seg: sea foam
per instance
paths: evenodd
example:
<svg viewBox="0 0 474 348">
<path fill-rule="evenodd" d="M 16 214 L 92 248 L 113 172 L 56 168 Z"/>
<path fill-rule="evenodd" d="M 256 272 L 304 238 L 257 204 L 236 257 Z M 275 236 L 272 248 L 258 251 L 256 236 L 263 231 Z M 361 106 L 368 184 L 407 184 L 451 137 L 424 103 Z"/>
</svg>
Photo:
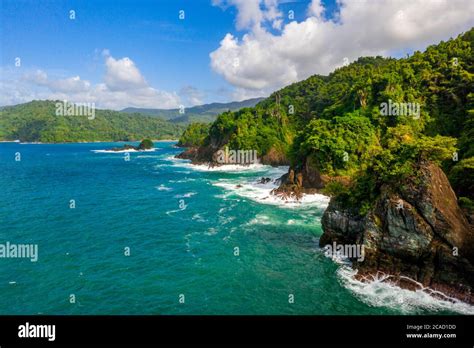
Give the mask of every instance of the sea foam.
<svg viewBox="0 0 474 348">
<path fill-rule="evenodd" d="M 352 268 L 347 260 L 333 258 L 339 265 L 337 275 L 342 285 L 349 290 L 361 301 L 371 306 L 378 307 L 384 307 L 399 311 L 405 314 L 420 314 L 424 312 L 456 312 L 462 314 L 474 314 L 474 307 L 457 299 L 450 297 L 432 289 L 420 285 L 420 289 L 414 291 L 402 288 L 388 281 L 391 275 L 381 274 L 368 279 L 360 280 L 356 278 L 357 271 Z M 436 293 L 437 297 L 432 296 Z"/>
<path fill-rule="evenodd" d="M 125 153 L 144 152 L 153 152 L 157 150 L 158 149 L 154 148 L 152 149 L 140 150 L 130 149 L 118 150 L 118 151 L 102 149 L 103 150 L 91 150 L 92 152 L 97 153 Z"/>
<path fill-rule="evenodd" d="M 305 208 L 314 207 L 322 209 L 326 208 L 329 202 L 329 197 L 319 194 L 305 194 L 299 199 L 294 198 L 284 199 L 270 192 L 279 186 L 274 181 L 264 184 L 257 182 L 239 182 L 234 180 L 220 179 L 212 185 L 225 189 L 227 192 L 226 196 L 235 194 L 241 197 L 249 199 L 262 204 L 267 204 L 274 205 L 285 208 Z"/>
</svg>

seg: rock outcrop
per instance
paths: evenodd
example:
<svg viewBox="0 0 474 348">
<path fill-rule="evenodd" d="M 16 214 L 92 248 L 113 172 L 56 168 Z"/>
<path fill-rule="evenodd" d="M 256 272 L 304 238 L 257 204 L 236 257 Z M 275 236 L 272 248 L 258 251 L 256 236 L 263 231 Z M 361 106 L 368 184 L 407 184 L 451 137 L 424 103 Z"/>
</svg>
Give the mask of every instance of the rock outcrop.
<svg viewBox="0 0 474 348">
<path fill-rule="evenodd" d="M 335 242 L 339 244 L 358 244 L 364 246 L 364 261 L 352 260 L 360 279 L 380 273 L 390 275 L 389 280 L 402 287 L 414 290 L 423 287 L 430 288 L 433 295 L 442 297 L 446 295 L 473 304 L 474 300 L 474 228 L 469 223 L 459 206 L 456 197 L 444 172 L 432 163 L 419 164 L 417 175 L 400 183 L 397 188 L 382 187 L 380 195 L 371 209 L 366 215 L 362 216 L 352 209 L 343 206 L 336 197 L 332 199 L 322 218 L 323 234 L 320 240 L 320 247 Z"/>
<path fill-rule="evenodd" d="M 215 155 L 219 150 L 223 150 L 225 146 L 219 142 L 214 144 L 212 143 L 208 145 L 199 147 L 192 147 L 188 148 L 183 152 L 177 155 L 176 158 L 186 159 L 190 160 L 194 164 L 206 164 L 211 166 L 215 166 L 224 165 L 215 161 Z M 284 153 L 275 149 L 276 148 L 271 148 L 268 153 L 263 156 L 259 159 L 260 163 L 267 165 L 277 166 L 284 165 L 288 165 L 288 160 Z"/>
<path fill-rule="evenodd" d="M 145 139 L 141 141 L 141 142 L 138 146 L 134 146 L 132 145 L 126 144 L 121 147 L 118 147 L 110 149 L 110 151 L 115 151 L 115 152 L 128 150 L 141 151 L 149 150 L 154 148 L 154 145 L 152 141 L 148 139 Z"/>
<path fill-rule="evenodd" d="M 349 177 L 337 176 L 329 176 L 320 173 L 315 160 L 310 157 L 307 157 L 299 168 L 290 167 L 288 173 L 284 175 L 280 178 L 280 186 L 272 191 L 272 193 L 283 198 L 294 198 L 298 199 L 302 197 L 303 194 L 311 194 L 320 193 L 323 188 L 330 182 L 335 181 L 342 183 L 344 185 L 349 185 L 350 181 Z"/>
<path fill-rule="evenodd" d="M 277 166 L 289 165 L 289 161 L 286 155 L 282 151 L 277 149 L 273 146 L 266 154 L 262 156 L 261 161 L 262 164 Z"/>
<path fill-rule="evenodd" d="M 196 147 L 191 147 L 186 149 L 186 150 L 175 156 L 177 158 L 190 160 L 194 164 L 201 164 L 210 163 L 212 160 L 212 152 L 211 154 L 208 150 L 208 148 Z"/>
</svg>

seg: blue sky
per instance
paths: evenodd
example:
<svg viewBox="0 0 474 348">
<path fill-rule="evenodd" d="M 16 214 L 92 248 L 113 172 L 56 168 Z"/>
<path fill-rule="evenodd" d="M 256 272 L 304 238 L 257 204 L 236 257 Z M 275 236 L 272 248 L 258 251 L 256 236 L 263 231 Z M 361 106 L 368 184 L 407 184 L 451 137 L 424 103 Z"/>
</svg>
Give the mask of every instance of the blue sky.
<svg viewBox="0 0 474 348">
<path fill-rule="evenodd" d="M 465 17 L 459 9 L 433 7 L 430 18 L 424 18 L 424 22 L 434 21 L 436 16 L 451 13 L 450 22 L 435 30 L 425 23 L 422 28 L 413 11 L 426 12 L 429 1 L 416 0 L 418 7 L 411 5 L 409 0 L 387 1 L 387 6 L 380 10 L 374 2 L 355 6 L 354 1 L 344 0 L 340 9 L 334 0 L 321 1 L 235 0 L 120 0 L 73 1 L 1 0 L 1 64 L 2 98 L 0 104 L 12 104 L 33 99 L 67 98 L 77 102 L 95 101 L 98 106 L 119 109 L 128 105 L 148 107 L 171 107 L 217 101 L 227 101 L 265 95 L 285 85 L 305 78 L 315 73 L 327 73 L 342 64 L 343 59 L 351 61 L 362 55 L 402 55 L 457 34 L 473 25 L 471 18 Z M 373 18 L 374 25 L 388 25 L 388 29 L 378 32 L 368 27 L 364 28 L 364 15 L 373 16 L 375 12 L 379 18 Z M 21 66 L 15 66 L 16 57 L 21 58 Z M 185 19 L 179 19 L 180 10 L 184 10 Z M 75 19 L 70 19 L 70 10 L 75 11 Z M 406 25 L 398 26 L 397 21 L 406 21 Z M 472 1 L 466 1 L 466 6 L 472 7 Z M 454 0 L 462 6 L 464 0 Z M 348 33 L 355 36 L 348 40 Z"/>
<path fill-rule="evenodd" d="M 233 29 L 233 20 L 232 11 L 223 11 L 206 1 L 150 1 L 99 0 L 101 1 L 5 1 L 3 9 L 2 65 L 13 65 L 15 57 L 21 57 L 23 66 L 35 67 L 47 70 L 64 70 L 64 73 L 70 72 L 92 82 L 99 82 L 104 69 L 96 54 L 107 48 L 114 57 L 130 57 L 137 65 L 150 84 L 158 88 L 177 90 L 186 85 L 196 85 L 203 89 L 211 89 L 225 85 L 220 77 L 212 72 L 209 66 L 209 52 L 216 49 L 221 38 L 229 31 Z M 70 8 L 76 11 L 76 20 L 69 20 Z M 179 20 L 178 14 L 181 9 L 185 9 L 185 20 Z"/>
</svg>

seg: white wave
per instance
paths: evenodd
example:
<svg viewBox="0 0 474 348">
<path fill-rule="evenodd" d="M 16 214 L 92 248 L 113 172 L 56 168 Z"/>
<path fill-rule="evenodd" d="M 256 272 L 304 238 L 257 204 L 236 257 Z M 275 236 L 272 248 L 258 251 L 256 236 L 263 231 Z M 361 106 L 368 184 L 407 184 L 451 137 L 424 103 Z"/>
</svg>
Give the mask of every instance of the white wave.
<svg viewBox="0 0 474 348">
<path fill-rule="evenodd" d="M 181 206 L 179 209 L 171 210 L 166 212 L 167 215 L 173 214 L 177 212 L 180 212 L 186 210 L 187 206 L 188 205 L 183 205 L 181 209 Z"/>
<path fill-rule="evenodd" d="M 175 195 L 174 198 L 188 198 L 193 196 L 197 194 L 197 192 L 187 192 L 189 193 Z"/>
<path fill-rule="evenodd" d="M 187 252 L 191 252 L 191 246 L 190 244 L 193 233 L 192 233 L 185 235 L 184 238 L 186 242 L 185 244 L 186 246 L 186 250 Z"/>
<path fill-rule="evenodd" d="M 474 314 L 474 307 L 457 299 L 445 295 L 432 289 L 420 286 L 419 290 L 413 291 L 401 288 L 387 281 L 390 275 L 382 275 L 369 280 L 362 281 L 355 278 L 357 271 L 353 269 L 345 263 L 341 263 L 341 265 L 337 272 L 337 274 L 343 286 L 350 290 L 359 300 L 371 306 L 380 307 L 387 307 L 395 310 L 400 311 L 404 314 L 415 314 L 421 311 L 437 312 L 442 311 L 456 312 L 462 314 Z M 437 294 L 437 297 L 432 296 L 431 294 Z"/>
<path fill-rule="evenodd" d="M 239 165 L 229 165 L 231 164 L 219 166 L 199 165 L 188 163 L 183 162 L 181 163 L 176 163 L 175 166 L 184 167 L 192 169 L 196 171 L 211 172 L 237 173 L 250 172 L 260 172 L 268 170 L 269 166 L 261 164 Z"/>
<path fill-rule="evenodd" d="M 171 188 L 166 186 L 162 184 L 160 186 L 156 186 L 155 188 L 160 191 L 170 191 L 173 189 Z"/>
<path fill-rule="evenodd" d="M 143 152 L 153 152 L 157 150 L 156 148 L 152 148 L 154 149 L 139 150 L 131 149 L 117 150 L 119 151 L 109 150 L 103 150 L 105 149 L 99 150 L 91 150 L 92 152 L 97 153 L 124 153 Z"/>
<path fill-rule="evenodd" d="M 194 214 L 192 218 L 192 220 L 194 220 L 200 222 L 206 222 L 207 220 L 202 217 L 199 213 L 195 214 Z"/>
<path fill-rule="evenodd" d="M 273 224 L 269 216 L 261 214 L 257 214 L 256 217 L 248 222 L 247 225 L 269 225 Z"/>
<path fill-rule="evenodd" d="M 330 198 L 320 194 L 303 194 L 302 198 L 298 200 L 296 198 L 292 199 L 282 199 L 281 197 L 271 194 L 272 190 L 278 187 L 274 180 L 266 184 L 262 184 L 255 182 L 243 182 L 239 183 L 234 180 L 221 179 L 212 185 L 223 188 L 229 192 L 229 194 L 234 194 L 254 201 L 260 203 L 274 205 L 285 208 L 303 208 L 314 207 L 324 209 L 327 207 Z"/>
<path fill-rule="evenodd" d="M 171 162 L 180 163 L 190 163 L 190 160 L 178 158 L 175 157 L 175 155 L 169 155 L 171 156 L 166 156 L 164 159 Z"/>
<path fill-rule="evenodd" d="M 170 183 L 184 183 L 193 182 L 197 180 L 198 179 L 189 178 L 185 178 L 187 179 L 179 180 L 169 180 Z"/>
<path fill-rule="evenodd" d="M 168 164 L 157 164 L 152 167 L 155 169 L 157 169 L 165 167 L 170 167 L 170 165 Z"/>
<path fill-rule="evenodd" d="M 226 217 L 222 216 L 219 216 L 219 224 L 224 225 L 229 223 L 235 220 L 237 218 L 234 216 L 230 216 Z"/>
<path fill-rule="evenodd" d="M 212 236 L 212 235 L 216 235 L 218 232 L 219 231 L 215 228 L 211 227 L 212 228 L 208 228 L 208 229 L 205 233 L 205 235 Z"/>
<path fill-rule="evenodd" d="M 254 173 L 266 172 L 266 177 L 270 176 L 275 178 L 275 179 L 279 178 L 284 174 L 288 172 L 288 166 L 283 166 L 273 167 L 269 165 L 265 165 L 260 163 L 256 163 L 247 165 L 229 164 L 218 166 L 211 166 L 204 164 L 192 164 L 190 160 L 177 158 L 173 156 L 169 156 L 165 158 L 165 159 L 174 163 L 173 166 L 178 167 L 188 168 L 196 171 L 209 172 L 237 173 L 249 173 L 256 172 Z"/>
</svg>

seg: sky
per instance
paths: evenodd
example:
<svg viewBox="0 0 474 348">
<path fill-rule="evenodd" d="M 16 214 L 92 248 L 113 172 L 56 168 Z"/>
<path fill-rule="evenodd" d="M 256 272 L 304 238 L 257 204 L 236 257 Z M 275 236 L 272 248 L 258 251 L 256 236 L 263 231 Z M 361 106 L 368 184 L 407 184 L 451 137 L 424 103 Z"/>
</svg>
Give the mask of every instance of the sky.
<svg viewBox="0 0 474 348">
<path fill-rule="evenodd" d="M 150 0 L 0 0 L 0 105 L 12 105 L 38 99 L 65 100 L 77 103 L 93 103 L 100 108 L 121 109 L 126 107 L 171 108 L 214 102 L 225 102 L 265 96 L 278 89 L 316 74 L 326 74 L 362 56 L 378 55 L 400 57 L 458 35 L 474 26 L 474 0 Z"/>
</svg>

